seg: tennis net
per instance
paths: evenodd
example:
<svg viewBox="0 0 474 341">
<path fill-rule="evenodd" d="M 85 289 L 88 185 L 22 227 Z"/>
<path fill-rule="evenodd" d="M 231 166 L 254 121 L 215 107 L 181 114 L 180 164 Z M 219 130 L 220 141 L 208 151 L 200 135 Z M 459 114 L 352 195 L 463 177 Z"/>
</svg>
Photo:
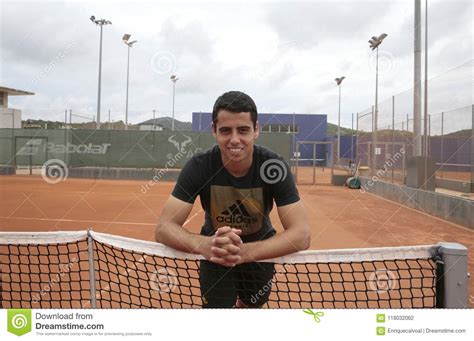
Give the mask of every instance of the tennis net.
<svg viewBox="0 0 474 341">
<path fill-rule="evenodd" d="M 28 233 L 0 232 L 1 308 L 199 308 L 204 304 L 199 279 L 201 256 L 180 252 L 160 244 L 90 231 L 58 232 Z M 387 248 L 326 250 L 320 251 L 305 251 L 259 263 L 263 267 L 271 269 L 273 276 L 263 282 L 258 269 L 253 269 L 255 276 L 247 274 L 239 293 L 252 294 L 247 298 L 258 303 L 262 298 L 267 308 L 412 308 L 467 307 L 467 249 L 460 244 L 440 243 L 436 245 Z"/>
</svg>

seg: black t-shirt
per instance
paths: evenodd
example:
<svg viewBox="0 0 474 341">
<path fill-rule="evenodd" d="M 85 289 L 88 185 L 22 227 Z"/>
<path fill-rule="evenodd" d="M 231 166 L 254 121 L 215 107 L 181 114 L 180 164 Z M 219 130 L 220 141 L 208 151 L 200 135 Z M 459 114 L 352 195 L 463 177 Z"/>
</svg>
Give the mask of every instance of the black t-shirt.
<svg viewBox="0 0 474 341">
<path fill-rule="evenodd" d="M 202 207 L 205 212 L 205 221 L 200 234 L 209 236 L 214 234 L 216 229 L 222 226 L 234 227 L 242 230 L 241 238 L 245 242 L 265 239 L 275 234 L 269 216 L 274 200 L 277 206 L 284 206 L 299 201 L 299 195 L 290 168 L 281 156 L 261 146 L 254 145 L 252 166 L 244 177 L 234 177 L 224 168 L 219 147 L 217 145 L 208 150 L 194 155 L 185 165 L 180 173 L 172 195 L 181 200 L 192 204 L 199 194 Z"/>
</svg>

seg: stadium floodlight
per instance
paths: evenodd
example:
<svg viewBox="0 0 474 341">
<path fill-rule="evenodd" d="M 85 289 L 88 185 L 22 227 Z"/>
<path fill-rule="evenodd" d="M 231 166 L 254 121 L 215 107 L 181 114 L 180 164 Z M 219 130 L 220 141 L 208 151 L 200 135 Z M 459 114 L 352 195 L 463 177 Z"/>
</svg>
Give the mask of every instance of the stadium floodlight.
<svg viewBox="0 0 474 341">
<path fill-rule="evenodd" d="M 382 42 L 387 36 L 387 34 L 386 33 L 382 33 L 379 37 L 374 36 L 369 40 L 370 46 L 371 49 L 372 47 L 372 50 L 375 50 Z"/>
<path fill-rule="evenodd" d="M 128 103 L 129 83 L 129 67 L 130 53 L 130 49 L 137 41 L 138 40 L 130 41 L 129 40 L 131 36 L 130 34 L 124 34 L 123 39 L 122 37 L 123 42 L 127 45 L 127 52 L 128 50 L 127 57 L 127 75 L 126 96 L 126 106 L 125 125 L 125 129 L 128 130 Z"/>
<path fill-rule="evenodd" d="M 374 36 L 369 40 L 370 47 L 372 50 L 376 50 L 376 71 L 375 94 L 375 104 L 373 118 L 372 147 L 373 158 L 372 156 L 373 163 L 371 168 L 374 172 L 377 164 L 376 161 L 376 157 L 377 135 L 376 137 L 377 132 L 378 112 L 378 48 L 382 42 L 388 35 L 385 33 L 381 33 L 378 37 Z"/>
<path fill-rule="evenodd" d="M 341 97 L 341 84 L 342 82 L 345 78 L 345 76 L 341 76 L 343 77 L 336 78 L 335 80 L 339 89 L 339 98 L 338 115 L 338 119 L 337 138 L 337 159 L 339 164 L 340 156 L 340 142 L 341 144 L 340 135 L 340 124 L 341 126 L 340 119 Z"/>
<path fill-rule="evenodd" d="M 97 121 L 96 128 L 100 130 L 100 122 L 101 100 L 101 75 L 102 53 L 102 46 L 103 26 L 106 25 L 111 25 L 112 23 L 111 21 L 104 19 L 96 19 L 96 17 L 92 15 L 90 18 L 91 21 L 98 26 L 100 26 L 100 40 L 99 61 L 99 67 L 98 86 L 98 90 L 97 111 Z"/>
<path fill-rule="evenodd" d="M 179 78 L 175 75 L 171 75 L 171 77 L 170 78 L 173 83 L 173 96 L 172 113 L 172 129 L 170 130 L 174 131 L 175 119 L 174 120 L 175 114 L 175 88 L 176 82 Z"/>
<path fill-rule="evenodd" d="M 121 39 L 125 42 L 123 43 L 127 43 L 131 36 L 130 34 L 124 34 L 123 38 Z"/>
</svg>

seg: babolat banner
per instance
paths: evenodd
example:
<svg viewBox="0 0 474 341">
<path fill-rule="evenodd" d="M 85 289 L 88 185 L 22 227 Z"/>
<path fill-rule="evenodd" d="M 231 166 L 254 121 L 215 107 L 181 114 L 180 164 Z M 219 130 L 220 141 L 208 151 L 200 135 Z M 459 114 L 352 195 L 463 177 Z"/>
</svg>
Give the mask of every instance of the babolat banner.
<svg viewBox="0 0 474 341">
<path fill-rule="evenodd" d="M 140 168 L 161 168 L 167 166 L 171 168 L 181 168 L 194 154 L 209 148 L 216 144 L 211 132 L 181 131 L 148 131 L 88 130 L 70 129 L 54 130 L 40 129 L 0 129 L 0 164 L 5 165 L 30 166 L 43 166 L 47 160 L 55 159 L 60 160 L 68 167 L 107 167 Z M 281 155 L 287 160 L 291 159 L 291 151 L 292 135 L 284 133 L 274 133 L 270 134 L 261 134 L 257 141 L 260 145 L 269 147 L 275 152 Z"/>
</svg>

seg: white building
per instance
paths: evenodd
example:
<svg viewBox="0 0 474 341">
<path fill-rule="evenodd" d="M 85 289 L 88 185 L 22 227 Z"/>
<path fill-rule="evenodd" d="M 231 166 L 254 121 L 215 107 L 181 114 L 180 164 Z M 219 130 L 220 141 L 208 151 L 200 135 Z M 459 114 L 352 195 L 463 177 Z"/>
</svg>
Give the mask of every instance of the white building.
<svg viewBox="0 0 474 341">
<path fill-rule="evenodd" d="M 8 108 L 8 97 L 11 96 L 34 95 L 35 94 L 30 92 L 9 88 L 0 86 L 0 128 L 13 128 L 22 129 L 21 116 L 22 112 L 18 109 Z"/>
<path fill-rule="evenodd" d="M 162 126 L 158 124 L 154 125 L 150 124 L 139 124 L 139 130 L 146 131 L 154 130 L 157 131 L 162 131 L 163 129 L 163 127 Z"/>
</svg>

